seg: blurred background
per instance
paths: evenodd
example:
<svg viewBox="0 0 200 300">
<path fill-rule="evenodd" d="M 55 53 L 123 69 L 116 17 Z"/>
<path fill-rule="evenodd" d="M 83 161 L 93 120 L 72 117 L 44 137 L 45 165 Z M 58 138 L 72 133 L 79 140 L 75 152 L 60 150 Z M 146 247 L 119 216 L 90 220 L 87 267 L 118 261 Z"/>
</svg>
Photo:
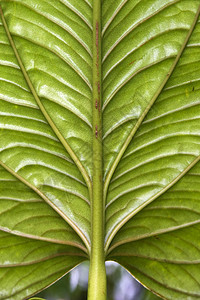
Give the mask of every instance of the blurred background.
<svg viewBox="0 0 200 300">
<path fill-rule="evenodd" d="M 162 299 L 147 290 L 139 283 L 123 268 L 119 264 L 112 262 L 106 262 L 107 278 L 107 294 L 108 292 L 107 300 L 157 300 Z M 38 294 L 37 297 L 43 298 L 47 300 L 87 300 L 87 284 L 89 268 L 89 263 L 83 263 L 74 269 L 60 280 L 50 287 L 44 291 Z"/>
</svg>

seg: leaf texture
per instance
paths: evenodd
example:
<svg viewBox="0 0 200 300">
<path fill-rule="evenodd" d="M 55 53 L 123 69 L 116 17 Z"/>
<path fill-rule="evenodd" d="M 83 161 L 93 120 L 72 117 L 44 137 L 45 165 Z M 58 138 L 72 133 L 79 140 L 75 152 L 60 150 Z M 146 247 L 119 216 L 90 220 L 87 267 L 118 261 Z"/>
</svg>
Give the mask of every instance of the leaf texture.
<svg viewBox="0 0 200 300">
<path fill-rule="evenodd" d="M 3 267 L 1 273 L 1 299 L 23 299 L 47 286 L 65 274 L 72 268 L 87 258 L 87 254 L 90 240 L 90 203 L 88 187 L 84 174 L 90 183 L 91 169 L 91 162 L 89 156 L 85 156 L 81 151 L 87 148 L 89 153 L 91 149 L 91 37 L 91 7 L 84 1 L 82 8 L 73 1 L 51 1 L 51 5 L 48 1 L 1 1 L 0 46 L 1 57 L 0 72 L 1 88 L 0 123 L 1 131 L 0 174 L 1 203 L 0 208 L 0 228 L 4 234 L 14 234 L 10 239 L 15 239 L 7 255 L 8 259 L 2 262 Z M 21 255 L 15 262 L 14 250 L 19 243 Z M 37 257 L 31 256 L 39 248 Z M 69 131 L 69 127 L 74 128 L 74 132 Z M 30 259 L 26 262 L 26 255 Z M 84 133 L 77 128 L 82 128 Z"/>
<path fill-rule="evenodd" d="M 199 275 L 200 251 L 199 237 L 200 151 L 199 127 L 200 83 L 200 0 L 102 0 L 102 106 L 98 108 L 102 118 L 102 138 L 103 152 L 103 190 L 105 209 L 105 252 L 107 259 L 116 261 L 122 265 L 147 287 L 165 299 L 200 299 L 200 279 Z M 94 115 L 93 110 L 93 32 L 98 29 L 93 28 L 93 0 L 0 0 L 0 215 L 0 270 L 1 286 L 0 299 L 25 299 L 54 282 L 80 263 L 89 257 L 92 245 L 91 239 L 93 210 L 92 205 L 93 183 L 93 139 L 99 135 L 93 124 Z"/>
<path fill-rule="evenodd" d="M 85 68 L 90 70 L 89 65 L 91 58 L 89 54 L 89 45 L 85 46 L 73 36 L 70 30 L 64 30 L 64 21 L 55 22 L 62 12 L 62 17 L 68 15 L 68 11 L 85 26 L 87 31 L 91 31 L 82 19 L 63 3 L 52 2 L 52 10 L 57 12 L 58 16 L 50 16 L 51 10 L 48 10 L 48 14 L 42 13 L 47 4 L 44 0 L 38 7 L 33 1 L 27 1 L 24 5 L 23 1 L 2 1 L 1 4 L 7 21 L 2 20 L 2 38 L 4 51 L 9 48 L 10 58 L 1 65 L 4 77 L 2 81 L 3 89 L 1 126 L 2 142 L 1 161 L 9 168 L 13 175 L 17 174 L 23 178 L 25 184 L 34 186 L 43 196 L 48 198 L 49 202 L 62 216 L 66 215 L 75 225 L 82 222 L 82 230 L 89 241 L 90 213 L 88 191 L 83 178 L 65 148 L 68 141 L 66 136 L 69 132 L 64 133 L 68 119 L 71 123 L 78 122 L 81 127 L 87 126 L 86 135 L 90 130 L 89 112 L 83 110 L 90 109 L 90 105 L 76 106 L 76 99 L 90 103 L 90 90 L 79 73 L 86 73 L 86 69 L 77 71 L 83 66 L 82 60 L 85 64 Z M 81 46 L 80 55 L 72 48 L 71 59 L 64 58 L 69 55 L 67 51 L 69 46 L 63 40 L 64 33 L 70 37 L 77 48 L 77 43 Z M 68 138 L 80 143 L 82 138 L 89 148 L 90 141 L 81 133 L 82 137 L 78 138 L 75 133 Z M 69 65 L 69 61 L 75 60 L 82 55 L 79 67 Z M 57 130 L 66 142 L 60 143 Z M 83 212 L 83 216 L 77 213 L 77 207 L 82 208 L 79 212 Z M 41 34 L 46 35 L 47 40 L 41 39 Z M 77 26 L 72 19 L 72 27 Z M 33 60 L 36 52 L 37 59 Z M 8 27 L 12 35 L 8 34 Z M 84 35 L 78 39 L 85 39 Z M 23 142 L 20 138 L 23 133 Z M 72 93 L 68 96 L 69 89 Z M 52 64 L 56 65 L 53 69 Z"/>
<path fill-rule="evenodd" d="M 116 261 L 122 265 L 147 287 L 166 299 L 196 299 L 200 298 L 199 289 L 200 284 L 199 269 L 200 258 L 199 237 L 199 161 L 200 157 L 199 136 L 199 56 L 199 34 L 200 30 L 199 9 L 199 2 L 194 1 L 195 13 L 193 18 L 193 25 L 186 24 L 187 17 L 184 13 L 184 31 L 182 25 L 181 14 L 188 4 L 187 14 L 192 12 L 191 2 L 179 1 L 158 14 L 167 13 L 163 18 L 163 22 L 167 21 L 166 17 L 170 11 L 180 15 L 173 24 L 178 27 L 172 30 L 177 32 L 174 36 L 185 35 L 185 39 L 177 52 L 180 56 L 175 65 L 170 58 L 173 68 L 169 78 L 149 107 L 146 99 L 148 109 L 142 117 L 138 127 L 134 133 L 134 137 L 129 143 L 114 173 L 109 187 L 107 201 L 107 245 L 112 240 L 109 250 L 108 258 Z M 154 86 L 151 77 L 153 70 L 142 81 L 138 79 L 137 84 L 144 84 L 146 93 L 150 94 Z M 171 35 L 169 29 L 166 33 L 159 34 L 164 38 L 162 45 L 170 53 L 167 35 Z M 140 98 L 145 100 L 145 92 L 141 92 Z M 168 57 L 165 61 L 160 62 L 162 66 L 166 66 Z M 147 85 L 148 79 L 152 83 L 149 89 Z M 163 69 L 162 74 L 166 76 L 168 71 Z M 154 79 L 157 83 L 158 76 L 154 75 Z M 179 44 L 173 41 L 173 47 Z M 159 54 L 158 47 L 155 54 Z M 152 35 L 153 30 L 148 29 Z M 113 241 L 111 235 L 115 236 Z M 151 42 L 151 38 L 146 44 Z M 156 67 L 156 72 L 160 69 Z M 158 79 L 162 79 L 161 74 Z M 146 71 L 142 71 L 144 75 Z M 113 232 L 117 232 L 116 236 Z"/>
<path fill-rule="evenodd" d="M 150 287 L 168 299 L 199 299 L 199 288 L 200 280 L 199 276 L 200 252 L 199 234 L 200 230 L 199 183 L 200 167 L 199 163 L 194 167 L 177 183 L 174 186 L 139 213 L 132 219 L 119 231 L 110 248 L 110 257 L 120 263 L 124 266 L 146 285 Z M 156 268 L 158 274 L 154 273 Z"/>
<path fill-rule="evenodd" d="M 165 25 L 166 30 L 157 34 L 144 44 L 144 47 L 148 47 L 157 36 L 162 39 L 159 42 L 161 49 L 156 46 L 155 55 L 150 55 L 148 48 L 143 52 L 148 53 L 144 58 L 147 56 L 154 61 L 138 71 L 141 71 L 130 80 L 137 80 L 137 84 L 143 85 L 144 91 L 140 87 L 141 96 L 141 100 L 135 100 L 135 93 L 126 93 L 132 96 L 133 107 L 144 105 L 141 112 L 136 120 L 134 125 L 126 119 L 123 121 L 125 127 L 124 131 L 127 137 L 128 133 L 127 124 L 130 124 L 129 136 L 124 139 L 124 143 L 118 155 L 122 156 L 113 175 L 112 180 L 108 191 L 106 213 L 107 211 L 107 236 L 109 236 L 115 227 L 120 227 L 123 222 L 128 219 L 139 210 L 156 198 L 167 189 L 183 175 L 189 166 L 198 157 L 200 148 L 196 143 L 191 145 L 190 139 L 194 136 L 198 137 L 198 129 L 199 125 L 198 116 L 195 119 L 193 114 L 190 118 L 187 110 L 192 110 L 198 114 L 196 107 L 189 108 L 199 99 L 195 97 L 195 100 L 190 98 L 185 109 L 181 100 L 175 102 L 174 97 L 178 93 L 176 87 L 172 88 L 171 82 L 177 77 L 178 72 L 178 68 L 181 68 L 179 57 L 183 60 L 186 54 L 184 50 L 187 46 L 188 40 L 196 27 L 196 20 L 198 14 L 195 15 L 199 5 L 199 1 L 194 2 L 194 7 L 187 1 L 180 1 L 177 3 L 168 5 L 156 15 L 167 23 L 169 16 L 178 14 L 177 23 L 173 22 L 174 27 L 173 32 L 174 38 L 180 34 L 180 44 L 176 43 L 171 37 L 171 30 Z M 182 136 L 186 136 L 191 134 L 186 144 Z M 182 98 L 185 98 L 185 85 L 182 92 Z M 123 96 L 120 100 L 127 104 L 126 98 Z M 130 88 L 134 88 L 137 86 L 130 82 Z M 185 82 L 187 74 L 180 78 Z M 162 101 L 163 97 L 167 98 L 168 103 Z M 164 95 L 170 91 L 170 97 Z M 166 51 L 163 58 L 163 47 Z M 155 31 L 150 27 L 151 34 Z M 161 43 L 163 38 L 167 43 Z M 185 21 L 181 20 L 182 13 Z M 184 75 L 188 68 L 185 66 Z M 178 111 L 178 102 L 181 112 Z M 193 18 L 191 18 L 192 10 L 193 8 Z M 182 111 L 187 115 L 187 119 L 182 112 Z M 124 88 L 125 90 L 129 85 L 127 84 Z M 187 124 L 191 124 L 189 130 Z M 147 99 L 145 92 L 149 95 Z M 108 175 L 106 180 L 110 180 Z M 185 22 L 188 18 L 189 23 Z M 185 27 L 180 30 L 181 26 Z M 198 54 L 196 58 L 198 61 Z"/>
</svg>

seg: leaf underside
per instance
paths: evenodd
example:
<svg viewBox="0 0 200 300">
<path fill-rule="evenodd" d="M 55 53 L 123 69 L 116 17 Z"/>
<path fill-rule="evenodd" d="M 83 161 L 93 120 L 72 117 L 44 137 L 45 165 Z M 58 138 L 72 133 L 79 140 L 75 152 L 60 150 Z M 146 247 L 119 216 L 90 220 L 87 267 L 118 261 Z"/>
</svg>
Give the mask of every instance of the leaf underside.
<svg viewBox="0 0 200 300">
<path fill-rule="evenodd" d="M 200 37 L 199 0 L 103 0 L 102 5 L 102 125 L 103 147 L 105 212 L 106 216 L 105 248 L 107 259 L 118 262 L 147 287 L 162 297 L 168 299 L 200 299 L 200 135 Z M 92 0 L 0 0 L 1 11 L 0 28 L 0 280 L 0 299 L 23 300 L 51 284 L 84 260 L 88 259 L 91 247 L 91 194 L 93 173 L 92 166 L 93 115 L 92 94 L 93 45 Z"/>
</svg>

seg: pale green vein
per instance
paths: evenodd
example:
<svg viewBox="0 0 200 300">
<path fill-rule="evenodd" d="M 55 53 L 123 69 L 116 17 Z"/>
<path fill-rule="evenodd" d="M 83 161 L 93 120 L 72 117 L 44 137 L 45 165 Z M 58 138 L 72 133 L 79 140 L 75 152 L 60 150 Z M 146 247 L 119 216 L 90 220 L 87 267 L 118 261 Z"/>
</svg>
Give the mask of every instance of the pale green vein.
<svg viewBox="0 0 200 300">
<path fill-rule="evenodd" d="M 41 200 L 36 200 L 32 199 L 34 200 L 21 199 L 12 197 L 8 197 L 0 196 L 0 200 L 6 200 L 15 201 L 23 203 L 40 203 L 43 201 Z M 2 180 L 3 182 L 5 181 L 3 180 Z M 7 181 L 8 183 L 8 180 Z"/>
<path fill-rule="evenodd" d="M 79 11 L 70 3 L 63 0 L 59 0 L 61 3 L 73 12 L 78 16 L 79 16 L 79 18 L 83 20 L 86 25 L 92 30 L 92 26 L 85 16 Z"/>
<path fill-rule="evenodd" d="M 50 117 L 47 112 L 36 92 L 30 79 L 25 69 L 21 59 L 17 50 L 15 46 L 14 42 L 10 33 L 5 19 L 3 13 L 2 9 L 0 7 L 0 16 L 1 14 L 3 24 L 9 40 L 14 52 L 22 72 L 27 83 L 39 107 L 44 116 L 52 129 L 62 144 L 73 160 L 77 166 L 86 182 L 87 185 L 89 190 L 90 195 L 91 195 L 92 189 L 92 185 L 91 181 L 87 172 L 74 152 L 58 129 L 55 124 Z"/>
<path fill-rule="evenodd" d="M 174 4 L 178 2 L 180 2 L 180 0 L 174 0 L 176 1 L 167 4 L 163 6 L 155 12 L 150 15 L 149 15 L 145 18 L 141 20 L 137 23 L 132 26 L 117 40 L 110 48 L 104 56 L 102 61 L 104 62 L 106 59 L 117 45 L 131 32 L 140 25 L 152 17 L 156 15 L 160 12 L 164 10 L 166 8 L 173 5 Z M 121 21 L 124 22 L 124 20 Z M 119 25 L 118 23 L 117 25 Z"/>
<path fill-rule="evenodd" d="M 39 260 L 39 259 L 32 262 L 21 262 L 13 264 L 7 265 L 0 265 L 0 268 L 9 268 L 25 266 L 31 266 L 31 265 L 47 261 L 48 260 L 58 257 L 67 256 L 75 256 L 82 257 L 87 259 L 87 255 L 80 254 L 72 252 L 64 252 L 66 253 L 62 252 L 64 253 L 52 255 L 45 258 Z"/>
<path fill-rule="evenodd" d="M 5 164 L 1 161 L 0 160 L 0 165 L 10 173 L 10 174 L 14 176 L 23 183 L 36 193 L 49 205 L 70 225 L 81 238 L 85 244 L 89 252 L 90 245 L 88 240 L 84 234 L 79 228 L 79 227 L 70 220 L 54 203 L 50 201 L 50 199 L 45 196 L 39 189 L 30 183 L 24 178 L 15 172 Z"/>
<path fill-rule="evenodd" d="M 92 8 L 92 7 L 91 3 L 87 0 L 84 0 L 87 5 L 91 8 Z"/>
<path fill-rule="evenodd" d="M 67 32 L 71 35 L 71 37 L 75 39 L 88 53 L 92 58 L 92 54 L 88 46 L 86 45 L 84 41 L 80 39 L 80 37 L 70 28 L 66 28 L 69 26 L 65 26 L 65 28 L 63 25 L 59 24 L 59 22 L 54 20 L 48 13 L 42 13 L 38 10 L 37 10 L 30 6 L 24 3 L 22 4 L 21 2 L 21 6 L 22 5 L 35 13 L 36 13 L 41 16 L 42 16 L 51 22 L 55 24 L 66 31 Z M 80 24 L 76 24 L 79 26 L 80 28 Z M 26 20 L 27 22 L 32 23 L 30 22 Z M 10 2 L 12 2 L 11 0 Z M 34 24 L 33 22 L 32 24 Z M 50 32 L 49 30 L 48 32 Z"/>
<path fill-rule="evenodd" d="M 41 147 L 30 143 L 25 142 L 23 143 L 18 142 L 20 143 L 15 143 L 15 146 L 8 146 L 3 149 L 2 152 L 8 150 L 16 148 L 16 149 L 18 148 L 36 150 L 40 151 L 43 154 L 48 153 L 51 155 L 55 156 L 64 160 L 64 164 L 66 160 L 68 162 L 71 164 L 73 164 L 73 161 L 68 158 L 68 157 L 61 154 L 57 151 L 56 150 L 54 151 L 44 148 L 43 149 L 41 145 Z M 85 182 L 71 175 L 67 172 L 61 172 L 59 169 L 59 172 L 68 176 L 69 176 L 82 184 L 86 186 Z M 58 169 L 48 167 L 51 169 L 55 171 L 58 171 Z"/>
<path fill-rule="evenodd" d="M 39 263 L 47 261 L 56 257 L 69 256 L 76 256 L 82 257 L 87 259 L 88 257 L 88 256 L 82 253 L 67 252 L 63 252 L 54 255 L 48 256 L 44 258 L 28 262 L 22 262 L 10 264 L 6 264 L 0 265 L 0 268 L 10 268 L 15 267 L 28 266 Z"/>
<path fill-rule="evenodd" d="M 120 65 L 118 64 L 122 64 L 124 60 L 132 54 L 136 52 L 147 43 L 151 41 L 155 40 L 160 37 L 161 37 L 167 33 L 174 32 L 176 33 L 178 31 L 184 31 L 188 32 L 188 29 L 184 27 L 178 27 L 174 29 L 170 29 L 166 31 L 161 32 L 153 36 L 146 41 L 143 41 L 135 47 L 131 49 L 131 51 L 126 53 L 122 58 L 118 59 L 118 61 L 114 63 L 114 65 L 108 69 L 104 76 L 103 80 L 105 81 L 105 80 L 111 72 L 112 70 L 112 72 Z M 137 71 L 136 72 L 144 70 L 151 66 L 155 65 L 157 63 L 164 61 L 164 60 L 176 57 L 176 55 L 172 54 L 170 55 L 165 57 L 150 64 L 143 67 Z M 131 76 L 130 79 L 132 78 Z M 144 51 L 145 53 L 145 50 Z"/>
<path fill-rule="evenodd" d="M 118 7 L 117 7 L 115 11 L 111 17 L 107 22 L 104 27 L 102 31 L 102 36 L 103 36 L 105 32 L 116 16 L 122 8 L 127 2 L 129 0 L 126 0 L 122 1 Z"/>
<path fill-rule="evenodd" d="M 19 84 L 15 82 L 4 78 L 0 78 L 0 81 L 12 84 L 18 87 L 24 91 L 29 92 L 28 89 L 27 89 Z"/>
<path fill-rule="evenodd" d="M 23 128 L 23 127 L 6 124 L 2 126 L 1 125 L 3 124 L 0 124 L 0 128 L 3 129 L 14 131 L 24 132 L 29 133 L 43 137 L 45 137 L 49 138 L 49 139 L 57 142 L 58 140 L 55 138 L 49 135 L 44 133 L 44 134 L 39 131 L 34 131 L 28 128 L 27 130 L 27 128 Z"/>
<path fill-rule="evenodd" d="M 122 157 L 127 148 L 141 124 L 151 108 L 158 97 L 162 91 L 170 77 L 174 70 L 183 52 L 194 29 L 197 22 L 200 11 L 200 6 L 199 6 L 193 22 L 189 31 L 181 48 L 179 51 L 175 60 L 166 76 L 161 85 L 144 111 L 141 115 L 133 129 L 131 131 L 114 161 L 107 175 L 104 186 L 104 203 L 105 203 L 109 184 L 114 172 Z"/>
<path fill-rule="evenodd" d="M 162 263 L 166 263 L 180 265 L 187 265 L 196 264 L 200 264 L 200 260 L 177 260 L 167 259 L 155 257 L 153 257 L 145 255 L 130 253 L 123 252 L 121 253 L 117 253 L 117 255 L 115 256 L 122 257 L 133 257 L 138 258 L 136 257 L 147 259 L 152 261 L 156 261 Z"/>
<path fill-rule="evenodd" d="M 169 59 L 172 59 L 176 56 L 174 55 L 170 55 L 172 56 L 165 57 L 151 63 L 137 70 L 133 73 L 127 78 L 119 85 L 116 88 L 109 96 L 105 101 L 103 105 L 102 110 L 104 111 L 106 107 L 111 101 L 118 92 L 134 77 L 138 74 L 145 70 L 149 69 L 149 68 L 154 66 L 165 61 Z"/>
<path fill-rule="evenodd" d="M 77 73 L 82 80 L 86 83 L 90 90 L 92 90 L 92 87 L 90 81 L 89 83 L 89 79 L 87 79 L 81 70 L 79 70 L 78 66 L 74 64 L 68 58 L 68 60 L 61 54 L 47 46 L 38 42 L 36 42 L 28 38 L 23 37 L 23 39 L 31 42 L 43 48 L 48 50 L 48 51 L 53 53 L 62 60 L 71 68 Z M 78 56 L 89 66 L 90 66 L 87 61 L 82 58 L 77 52 L 78 51 L 75 51 Z M 53 35 L 55 37 L 52 32 L 50 32 L 43 28 L 43 30 L 49 34 Z M 34 25 L 40 27 L 34 23 L 27 21 L 28 24 Z M 18 17 L 18 19 L 24 21 L 24 20 Z M 66 44 L 64 44 L 68 46 L 70 45 Z M 59 40 L 63 42 L 63 41 L 59 39 Z M 58 37 L 57 38 L 58 40 Z"/>
<path fill-rule="evenodd" d="M 26 116 L 22 114 L 21 115 L 16 113 L 0 112 L 0 116 L 6 117 L 10 117 L 13 118 L 11 117 L 18 118 L 20 121 L 20 119 L 31 120 L 38 122 L 38 123 L 47 124 L 46 121 L 43 120 L 38 118 L 30 117 Z"/>
<path fill-rule="evenodd" d="M 127 117 L 127 118 L 123 120 L 122 118 L 122 121 L 116 122 L 116 124 L 114 125 L 109 129 L 108 130 L 103 136 L 103 140 L 112 133 L 118 128 L 124 124 L 129 122 L 130 121 L 135 121 L 136 119 L 136 117 L 134 116 L 129 116 L 131 117 Z"/>
<path fill-rule="evenodd" d="M 175 88 L 180 87 L 193 83 L 199 82 L 200 80 L 200 78 L 191 80 L 178 84 L 174 85 L 175 86 L 170 86 L 166 88 L 165 87 L 165 91 L 170 90 Z M 198 64 L 198 62 L 194 62 L 197 64 Z"/>
<path fill-rule="evenodd" d="M 44 186 L 56 189 L 62 191 L 64 191 L 77 197 L 81 199 L 90 206 L 90 203 L 87 198 L 82 195 L 81 194 L 77 192 L 66 188 L 55 186 L 48 184 L 43 184 L 43 186 Z"/>
<path fill-rule="evenodd" d="M 125 245 L 124 244 L 133 242 L 144 239 L 160 235 L 167 233 L 174 232 L 174 231 L 182 229 L 199 224 L 200 224 L 200 220 L 195 220 L 197 221 L 190 222 L 183 224 L 166 228 L 155 231 L 153 233 L 149 233 L 133 237 L 129 238 L 127 238 L 118 242 L 114 243 L 113 244 L 109 249 L 107 253 L 107 255 L 111 253 L 114 249 L 121 245 Z"/>
<path fill-rule="evenodd" d="M 110 199 L 109 203 L 107 204 L 105 208 L 106 208 L 106 209 L 116 201 L 125 195 L 130 193 L 131 192 L 136 191 L 143 188 L 148 187 L 152 187 L 152 189 L 157 187 L 157 188 L 162 187 L 163 187 L 163 185 L 159 183 L 155 182 L 149 182 L 151 183 L 146 184 L 148 183 L 141 184 L 137 186 L 131 188 L 119 193 L 115 197 Z M 109 220 L 108 218 L 107 222 Z M 118 186 L 119 187 L 121 184 Z"/>
<path fill-rule="evenodd" d="M 145 124 L 150 123 L 154 121 L 165 117 L 166 116 L 174 114 L 181 111 L 185 111 L 190 108 L 192 108 L 196 106 L 199 106 L 200 105 L 200 101 L 196 102 L 193 102 L 187 105 L 180 107 L 174 109 L 165 113 L 159 115 L 150 119 L 144 121 L 143 124 Z"/>
<path fill-rule="evenodd" d="M 1 231 L 14 235 L 25 238 L 27 238 L 39 241 L 49 242 L 55 244 L 67 245 L 71 246 L 76 247 L 82 250 L 86 253 L 87 253 L 87 249 L 82 245 L 78 243 L 74 242 L 72 242 L 65 240 L 60 240 L 44 237 L 38 236 L 20 232 L 19 231 L 9 230 L 9 229 L 4 227 L 0 227 L 0 231 Z"/>
</svg>

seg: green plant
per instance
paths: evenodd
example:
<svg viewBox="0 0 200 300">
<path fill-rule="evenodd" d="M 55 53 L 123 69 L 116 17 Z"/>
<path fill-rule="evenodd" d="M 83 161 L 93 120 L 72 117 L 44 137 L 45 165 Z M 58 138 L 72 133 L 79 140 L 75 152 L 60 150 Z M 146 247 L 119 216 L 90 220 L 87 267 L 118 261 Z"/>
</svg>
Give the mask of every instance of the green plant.
<svg viewBox="0 0 200 300">
<path fill-rule="evenodd" d="M 24 299 L 43 289 L 85 260 L 90 259 L 90 268 L 88 300 L 106 300 L 105 260 L 114 260 L 122 265 L 149 289 L 166 299 L 200 299 L 200 244 L 199 240 L 200 186 L 200 121 L 200 23 L 199 18 L 200 0 L 103 0 L 90 0 L 0 0 L 1 9 L 0 38 L 0 73 L 1 77 L 0 124 L 1 128 L 0 135 L 0 230 L 0 299 Z"/>
</svg>

